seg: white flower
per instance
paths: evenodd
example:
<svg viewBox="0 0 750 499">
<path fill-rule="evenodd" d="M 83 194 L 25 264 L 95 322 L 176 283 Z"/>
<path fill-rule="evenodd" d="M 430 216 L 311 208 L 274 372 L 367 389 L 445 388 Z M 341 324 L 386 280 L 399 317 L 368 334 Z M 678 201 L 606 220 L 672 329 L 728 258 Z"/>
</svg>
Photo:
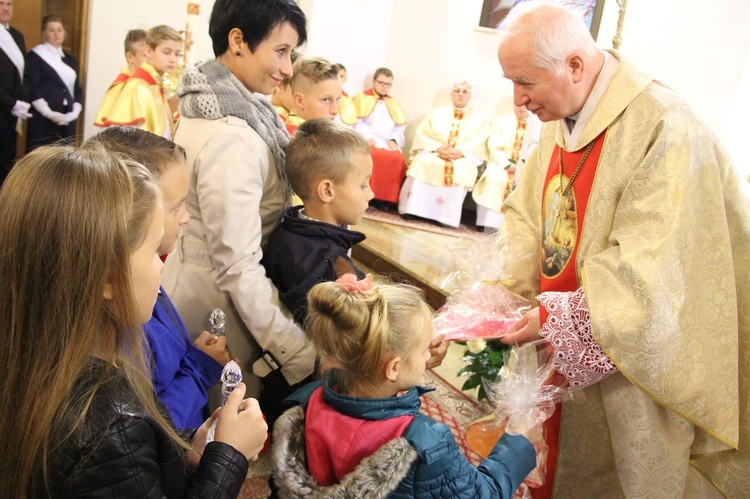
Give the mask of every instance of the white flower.
<svg viewBox="0 0 750 499">
<path fill-rule="evenodd" d="M 485 340 L 481 339 L 476 340 L 467 340 L 467 346 L 469 350 L 472 354 L 479 354 L 485 349 L 487 344 Z"/>
</svg>

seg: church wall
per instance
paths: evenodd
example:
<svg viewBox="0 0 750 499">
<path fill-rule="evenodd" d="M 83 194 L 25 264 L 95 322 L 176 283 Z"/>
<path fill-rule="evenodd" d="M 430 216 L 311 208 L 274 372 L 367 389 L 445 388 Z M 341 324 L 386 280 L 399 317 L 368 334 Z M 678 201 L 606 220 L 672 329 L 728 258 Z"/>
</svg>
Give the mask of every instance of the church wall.
<svg viewBox="0 0 750 499">
<path fill-rule="evenodd" d="M 347 66 L 349 77 L 344 89 L 352 95 L 368 87 L 374 69 L 380 66 L 390 67 L 396 75 L 392 93 L 403 106 L 412 130 L 430 107 L 449 102 L 449 86 L 456 80 L 467 80 L 474 86 L 472 104 L 489 116 L 510 112 L 512 86 L 504 80 L 496 57 L 497 35 L 491 30 L 476 29 L 483 0 L 297 0 L 309 19 L 309 40 L 301 51 L 309 55 L 323 56 Z M 743 87 L 739 87 L 750 53 L 750 32 L 745 25 L 750 16 L 750 2 L 743 0 L 663 0 L 658 2 L 630 1 L 625 20 L 621 53 L 665 84 L 682 94 L 719 137 L 729 144 L 747 136 L 750 128 L 735 117 L 749 115 L 746 76 Z M 87 94 L 86 133 L 93 133 L 91 123 L 108 84 L 124 62 L 121 45 L 127 29 L 165 23 L 183 29 L 185 21 L 185 3 L 180 1 L 156 2 L 133 0 L 127 3 L 92 0 L 92 28 L 89 58 L 90 66 Z M 610 49 L 617 22 L 618 10 L 616 0 L 606 0 L 598 36 L 598 46 Z M 207 27 L 212 0 L 201 0 L 200 28 L 195 33 L 197 58 L 211 57 Z M 750 158 L 736 158 L 743 168 Z"/>
</svg>

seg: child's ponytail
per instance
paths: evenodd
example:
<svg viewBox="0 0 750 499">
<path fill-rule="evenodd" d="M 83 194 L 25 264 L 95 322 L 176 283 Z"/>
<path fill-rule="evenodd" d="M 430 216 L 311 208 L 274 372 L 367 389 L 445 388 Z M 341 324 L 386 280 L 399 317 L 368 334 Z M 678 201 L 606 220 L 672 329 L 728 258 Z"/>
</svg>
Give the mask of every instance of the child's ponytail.
<svg viewBox="0 0 750 499">
<path fill-rule="evenodd" d="M 347 274 L 337 281 L 318 284 L 312 288 L 308 295 L 308 314 L 305 323 L 305 331 L 320 354 L 339 369 L 342 383 L 345 390 L 357 384 L 369 381 L 377 372 L 389 356 L 405 356 L 418 340 L 414 322 L 422 314 L 429 313 L 429 308 L 425 302 L 419 289 L 412 286 L 400 284 L 373 284 L 370 277 L 358 282 L 352 274 Z"/>
</svg>

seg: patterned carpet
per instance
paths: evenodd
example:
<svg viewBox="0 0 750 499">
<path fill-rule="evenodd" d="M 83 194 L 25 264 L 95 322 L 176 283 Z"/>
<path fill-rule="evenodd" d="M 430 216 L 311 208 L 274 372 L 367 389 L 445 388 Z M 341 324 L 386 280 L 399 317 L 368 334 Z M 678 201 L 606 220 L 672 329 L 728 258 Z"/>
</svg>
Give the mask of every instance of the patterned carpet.
<svg viewBox="0 0 750 499">
<path fill-rule="evenodd" d="M 474 235 L 479 234 L 478 230 L 474 227 L 461 225 L 457 228 L 448 227 L 439 225 L 435 222 L 417 218 L 408 220 L 404 219 L 401 215 L 390 210 L 381 210 L 373 207 L 369 207 L 363 218 L 379 222 L 391 224 L 403 227 L 446 235 L 459 238 L 469 235 Z"/>
<path fill-rule="evenodd" d="M 482 405 L 459 390 L 433 371 L 426 371 L 421 382 L 423 386 L 436 387 L 435 391 L 425 394 L 422 398 L 421 412 L 439 422 L 446 424 L 453 434 L 462 452 L 475 467 L 482 459 L 468 447 L 464 435 L 464 431 L 470 422 L 482 416 L 486 413 Z M 268 486 L 268 478 L 270 474 L 270 461 L 267 454 L 263 454 L 255 463 L 251 463 L 249 474 L 238 497 L 242 499 L 251 499 L 266 498 L 270 493 Z"/>
</svg>

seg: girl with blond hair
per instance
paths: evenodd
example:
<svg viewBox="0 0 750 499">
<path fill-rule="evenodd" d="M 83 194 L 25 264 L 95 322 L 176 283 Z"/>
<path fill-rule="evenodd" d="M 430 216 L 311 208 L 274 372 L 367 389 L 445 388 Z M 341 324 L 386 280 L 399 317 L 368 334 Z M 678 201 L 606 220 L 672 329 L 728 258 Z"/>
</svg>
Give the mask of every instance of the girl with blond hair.
<svg viewBox="0 0 750 499">
<path fill-rule="evenodd" d="M 420 396 L 431 389 L 417 386 L 430 358 L 429 346 L 433 336 L 432 313 L 417 288 L 405 285 L 373 285 L 370 279 L 359 281 L 350 273 L 336 281 L 318 284 L 308 293 L 308 313 L 304 328 L 319 354 L 331 367 L 321 380 L 297 391 L 290 399 L 300 405 L 287 411 L 274 425 L 273 476 L 280 497 L 510 497 L 536 463 L 534 447 L 524 435 L 504 435 L 487 458 L 475 469 L 462 454 L 448 427 L 419 413 Z M 541 439 L 541 430 L 537 427 L 528 432 L 531 440 Z"/>
</svg>

